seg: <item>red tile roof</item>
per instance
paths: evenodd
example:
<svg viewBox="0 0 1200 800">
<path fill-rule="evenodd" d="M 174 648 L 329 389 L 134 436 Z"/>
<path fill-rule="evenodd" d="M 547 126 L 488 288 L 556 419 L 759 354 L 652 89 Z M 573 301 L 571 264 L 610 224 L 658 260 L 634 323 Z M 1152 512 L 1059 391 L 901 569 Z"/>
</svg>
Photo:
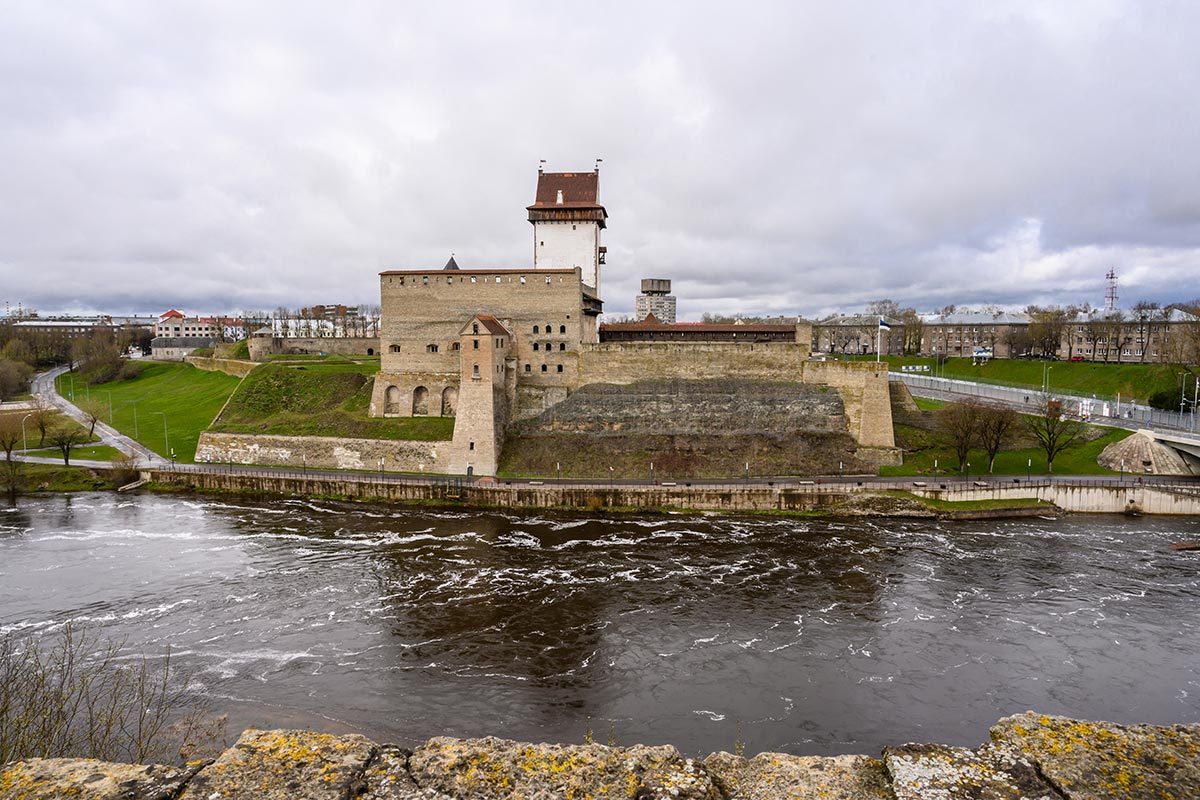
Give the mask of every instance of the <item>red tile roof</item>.
<svg viewBox="0 0 1200 800">
<path fill-rule="evenodd" d="M 563 208 L 599 208 L 598 174 L 594 172 L 585 173 L 539 173 L 535 203 L 527 208 L 532 209 Z M 556 201 L 561 190 L 563 200 L 561 204 Z"/>
<path fill-rule="evenodd" d="M 679 322 L 672 324 L 663 323 L 651 314 L 641 321 L 633 322 L 603 323 L 600 327 L 605 330 L 626 331 L 675 331 L 760 333 L 795 332 L 795 325 L 785 324 L 734 324 L 691 322 Z"/>
<path fill-rule="evenodd" d="M 490 315 L 478 314 L 473 317 L 472 321 L 477 320 L 490 334 L 507 336 L 511 335 L 507 328 L 494 317 Z M 463 331 L 466 331 L 465 325 Z"/>
</svg>

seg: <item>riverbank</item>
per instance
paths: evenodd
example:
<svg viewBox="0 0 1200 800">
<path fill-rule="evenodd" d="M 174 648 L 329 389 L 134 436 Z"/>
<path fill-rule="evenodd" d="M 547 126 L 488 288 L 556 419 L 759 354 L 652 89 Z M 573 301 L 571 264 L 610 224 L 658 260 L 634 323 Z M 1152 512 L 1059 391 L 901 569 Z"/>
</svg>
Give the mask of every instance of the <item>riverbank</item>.
<svg viewBox="0 0 1200 800">
<path fill-rule="evenodd" d="M 411 751 L 352 735 L 336 736 L 305 731 L 245 731 L 236 745 L 211 762 L 184 767 L 118 764 L 80 759 L 32 759 L 8 765 L 0 773 L 0 800 L 47 800 L 69 796 L 89 800 L 114 800 L 131 797 L 195 800 L 222 797 L 288 798 L 292 800 L 417 800 L 509 800 L 513 798 L 579 798 L 639 800 L 771 800 L 804 797 L 922 800 L 929 798 L 1053 798 L 1101 800 L 1121 798 L 1175 798 L 1200 796 L 1200 724 L 1165 726 L 1111 724 L 1027 713 L 1002 719 L 990 730 L 991 741 L 973 749 L 934 744 L 906 744 L 884 748 L 880 758 L 863 755 L 820 757 L 762 753 L 752 758 L 720 751 L 702 759 L 686 757 L 673 746 L 631 746 L 532 744 L 494 738 L 473 739 L 433 738 Z"/>
<path fill-rule="evenodd" d="M 190 470 L 149 470 L 141 476 L 160 489 L 283 496 L 299 495 L 335 499 L 400 502 L 428 505 L 511 509 L 553 509 L 577 511 L 645 512 L 650 511 L 744 513 L 862 517 L 867 516 L 913 517 L 936 519 L 983 519 L 1053 515 L 1059 512 L 1200 515 L 1200 484 L 1194 481 L 1148 482 L 1083 478 L 1003 481 L 854 481 L 828 482 L 796 480 L 718 484 L 698 483 L 589 484 L 535 481 L 453 480 L 444 481 L 365 473 L 303 473 L 269 470 Z"/>
</svg>

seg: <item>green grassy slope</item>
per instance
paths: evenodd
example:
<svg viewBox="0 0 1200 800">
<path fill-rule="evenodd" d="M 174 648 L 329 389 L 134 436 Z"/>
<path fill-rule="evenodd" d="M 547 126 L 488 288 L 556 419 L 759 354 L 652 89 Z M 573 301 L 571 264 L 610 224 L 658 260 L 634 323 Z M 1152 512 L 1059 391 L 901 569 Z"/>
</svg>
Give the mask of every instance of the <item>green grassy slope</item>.
<svg viewBox="0 0 1200 800">
<path fill-rule="evenodd" d="M 249 374 L 239 390 L 233 395 L 220 421 L 211 428 L 214 432 L 290 435 L 325 436 L 403 440 L 449 440 L 453 433 L 454 418 L 428 417 L 380 419 L 367 416 L 372 386 L 370 375 L 379 364 L 346 362 L 342 363 L 328 362 L 300 365 L 270 364 L 259 367 Z"/>
<path fill-rule="evenodd" d="M 141 371 L 138 377 L 130 380 L 117 380 L 87 388 L 66 374 L 58 379 L 58 391 L 67 397 L 73 382 L 75 399 L 78 403 L 86 396 L 109 403 L 112 411 L 111 425 L 159 454 L 169 456 L 168 443 L 180 462 L 193 462 L 199 436 L 210 424 L 240 380 L 220 372 L 206 372 L 184 363 L 140 362 Z M 111 421 L 106 413 L 104 421 Z"/>
</svg>

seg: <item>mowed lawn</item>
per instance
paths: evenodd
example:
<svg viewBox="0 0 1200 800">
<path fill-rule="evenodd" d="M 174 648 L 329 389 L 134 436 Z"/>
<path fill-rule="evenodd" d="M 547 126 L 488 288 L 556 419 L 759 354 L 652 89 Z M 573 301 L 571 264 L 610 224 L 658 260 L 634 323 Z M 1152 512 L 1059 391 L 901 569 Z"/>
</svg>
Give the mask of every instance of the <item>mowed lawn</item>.
<svg viewBox="0 0 1200 800">
<path fill-rule="evenodd" d="M 169 457 L 173 449 L 179 462 L 193 462 L 200 433 L 207 429 L 239 382 L 238 378 L 217 372 L 205 372 L 188 364 L 141 361 L 141 374 L 133 380 L 118 380 L 93 386 L 84 386 L 78 378 L 74 379 L 74 397 L 77 405 L 89 396 L 111 407 L 111 424 L 119 431 L 164 457 Z M 73 383 L 70 374 L 58 378 L 58 392 L 66 397 Z M 102 421 L 110 422 L 107 411 Z"/>
</svg>

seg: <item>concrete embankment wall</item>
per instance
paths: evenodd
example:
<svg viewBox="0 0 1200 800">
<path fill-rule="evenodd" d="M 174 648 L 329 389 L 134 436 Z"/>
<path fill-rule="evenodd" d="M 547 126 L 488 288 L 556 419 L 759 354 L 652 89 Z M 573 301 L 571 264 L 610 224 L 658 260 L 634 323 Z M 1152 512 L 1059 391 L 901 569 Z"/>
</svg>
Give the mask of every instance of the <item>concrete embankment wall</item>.
<svg viewBox="0 0 1200 800">
<path fill-rule="evenodd" d="M 819 512 L 905 516 L 934 516 L 934 512 L 899 503 L 892 507 L 886 503 L 843 510 L 838 507 L 890 489 L 903 489 L 924 497 L 950 501 L 1014 501 L 1012 508 L 969 509 L 944 515 L 961 518 L 983 518 L 1045 514 L 1046 507 L 1019 506 L 1015 502 L 1037 498 L 1068 512 L 1200 515 L 1200 488 L 1062 483 L 974 486 L 922 487 L 909 483 L 822 484 L 810 482 L 788 483 L 643 485 L 564 484 L 517 481 L 475 482 L 453 476 L 437 482 L 412 480 L 388 471 L 381 476 L 370 471 L 378 462 L 359 455 L 366 473 L 341 477 L 312 476 L 297 472 L 222 472 L 218 466 L 211 472 L 158 470 L 142 473 L 153 482 L 202 490 L 281 494 L 302 494 L 372 500 L 461 503 L 470 506 L 510 508 L 621 509 L 682 509 L 723 512 Z M 439 443 L 399 443 L 406 445 L 433 445 Z M 317 468 L 313 460 L 307 461 L 309 468 Z"/>
<path fill-rule="evenodd" d="M 475 483 L 451 479 L 435 483 L 407 481 L 395 476 L 344 478 L 269 473 L 217 472 L 207 473 L 155 470 L 144 474 L 156 483 L 194 487 L 201 490 L 332 496 L 359 499 L 447 502 L 506 508 L 643 509 L 676 508 L 730 512 L 811 511 L 831 506 L 846 499 L 847 491 L 819 491 L 791 488 L 720 486 L 635 486 L 507 484 L 503 482 Z"/>
<path fill-rule="evenodd" d="M 1128 480 L 1126 484 L 1101 486 L 1063 482 L 1049 482 L 1023 486 L 986 485 L 959 488 L 916 490 L 919 495 L 953 501 L 1001 500 L 1034 497 L 1053 504 L 1066 511 L 1081 513 L 1114 513 L 1137 512 L 1146 514 L 1191 515 L 1200 514 L 1200 484 L 1190 490 L 1183 488 L 1161 488 L 1151 484 L 1139 484 Z"/>
</svg>

